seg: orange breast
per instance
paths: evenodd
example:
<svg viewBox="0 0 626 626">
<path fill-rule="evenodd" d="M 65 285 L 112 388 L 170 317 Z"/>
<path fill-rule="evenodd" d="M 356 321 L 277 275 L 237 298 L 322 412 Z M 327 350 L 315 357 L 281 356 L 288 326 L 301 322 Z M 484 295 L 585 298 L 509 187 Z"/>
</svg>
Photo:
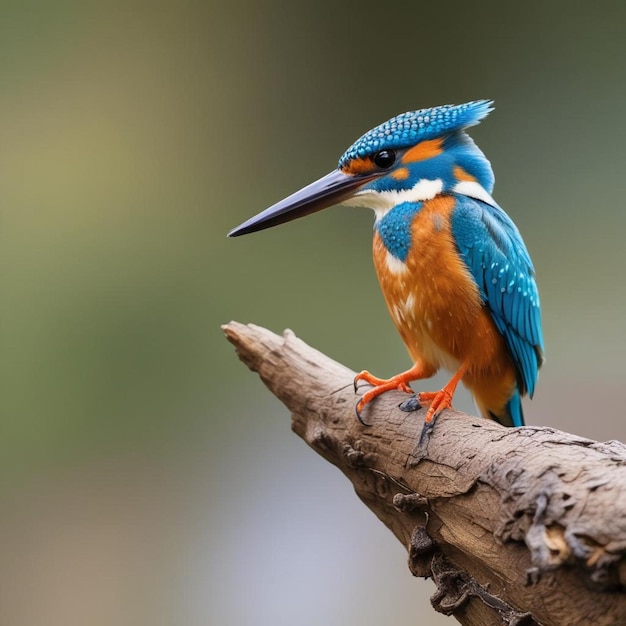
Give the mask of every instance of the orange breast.
<svg viewBox="0 0 626 626">
<path fill-rule="evenodd" d="M 455 200 L 449 196 L 439 196 L 425 202 L 413 219 L 411 227 L 411 247 L 405 263 L 394 257 L 388 252 L 380 236 L 375 232 L 373 246 L 374 263 L 384 296 L 393 320 L 413 360 L 422 363 L 427 371 L 434 373 L 442 367 L 453 371 L 463 362 L 469 362 L 469 368 L 464 379 L 465 384 L 470 387 L 489 383 L 488 379 L 495 377 L 507 388 L 502 394 L 509 394 L 515 383 L 515 371 L 503 338 L 497 330 L 488 310 L 483 306 L 478 288 L 465 264 L 459 256 L 451 234 L 450 219 Z"/>
</svg>

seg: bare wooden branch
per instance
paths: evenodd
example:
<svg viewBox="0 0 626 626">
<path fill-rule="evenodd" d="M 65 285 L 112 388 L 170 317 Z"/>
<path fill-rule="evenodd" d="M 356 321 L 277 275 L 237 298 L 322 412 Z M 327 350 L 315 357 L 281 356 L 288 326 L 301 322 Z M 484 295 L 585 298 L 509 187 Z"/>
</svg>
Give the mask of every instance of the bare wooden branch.
<svg viewBox="0 0 626 626">
<path fill-rule="evenodd" d="M 408 549 L 410 571 L 415 575 L 432 577 L 437 587 L 431 602 L 436 610 L 453 616 L 464 625 L 488 626 L 492 624 L 561 626 L 626 624 L 626 446 L 617 441 L 599 443 L 549 428 L 529 427 L 515 429 L 453 411 L 443 413 L 432 434 L 420 449 L 416 444 L 426 410 L 405 413 L 398 406 L 408 398 L 403 392 L 387 392 L 373 402 L 363 415 L 372 426 L 364 427 L 355 419 L 354 372 L 310 347 L 286 330 L 282 337 L 260 327 L 232 322 L 222 328 L 242 359 L 292 412 L 292 429 L 316 451 L 343 471 L 353 484 L 357 494 Z"/>
</svg>

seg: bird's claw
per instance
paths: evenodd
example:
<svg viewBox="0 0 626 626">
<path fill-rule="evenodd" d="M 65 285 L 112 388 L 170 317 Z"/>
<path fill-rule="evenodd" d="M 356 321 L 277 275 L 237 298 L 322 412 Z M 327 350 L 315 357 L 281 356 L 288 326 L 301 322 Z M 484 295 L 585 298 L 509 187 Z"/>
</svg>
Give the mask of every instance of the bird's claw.
<svg viewBox="0 0 626 626">
<path fill-rule="evenodd" d="M 358 390 L 358 382 L 365 381 L 365 383 L 375 387 L 387 382 L 386 380 L 376 377 L 371 374 L 367 370 L 363 370 L 355 376 L 353 383 L 355 394 Z"/>
<path fill-rule="evenodd" d="M 363 426 L 370 426 L 372 425 L 368 423 L 363 420 L 361 413 L 365 405 L 362 401 L 363 400 L 359 400 L 356 405 L 355 407 L 355 411 L 357 419 Z"/>
<path fill-rule="evenodd" d="M 434 422 L 439 415 L 446 409 L 452 407 L 452 394 L 445 388 L 437 392 L 423 392 L 419 394 L 419 398 L 420 402 L 425 401 L 430 403 L 429 409 L 425 418 L 425 421 L 430 422 Z"/>
<path fill-rule="evenodd" d="M 430 405 L 427 413 L 425 417 L 422 431 L 420 435 L 419 444 L 421 446 L 426 436 L 431 433 L 438 418 L 445 409 L 452 407 L 452 394 L 445 388 L 437 392 L 423 392 L 417 395 L 419 403 L 426 401 L 430 401 Z"/>
<path fill-rule="evenodd" d="M 384 392 L 396 389 L 413 395 L 413 391 L 408 384 L 396 377 L 387 380 L 378 378 L 373 376 L 366 370 L 355 376 L 354 383 L 355 394 L 358 391 L 357 382 L 363 380 L 374 387 L 365 392 L 356 405 L 356 417 L 361 424 L 368 426 L 370 425 L 362 419 L 362 412 L 366 405 Z"/>
</svg>

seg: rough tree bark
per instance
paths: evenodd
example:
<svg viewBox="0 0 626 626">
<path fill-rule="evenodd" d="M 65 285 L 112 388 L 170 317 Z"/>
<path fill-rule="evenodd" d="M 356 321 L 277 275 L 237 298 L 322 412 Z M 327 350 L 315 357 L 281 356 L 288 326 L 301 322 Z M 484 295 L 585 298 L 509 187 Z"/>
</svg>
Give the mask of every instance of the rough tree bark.
<svg viewBox="0 0 626 626">
<path fill-rule="evenodd" d="M 353 484 L 357 494 L 407 548 L 409 568 L 415 576 L 432 577 L 437 589 L 431 600 L 433 607 L 467 625 L 488 626 L 492 624 L 560 626 L 626 624 L 626 446 L 616 441 L 600 443 L 544 427 L 504 428 L 496 423 L 449 410 L 442 414 L 429 438 L 420 448 L 416 443 L 426 410 L 406 412 L 398 407 L 408 396 L 400 392 L 388 392 L 368 406 L 364 416 L 371 425 L 364 428 L 355 418 L 354 372 L 303 343 L 289 330 L 280 337 L 263 328 L 232 322 L 222 328 L 245 364 L 258 374 L 270 390 L 292 411 L 292 429 L 322 456 L 339 468 Z"/>
</svg>

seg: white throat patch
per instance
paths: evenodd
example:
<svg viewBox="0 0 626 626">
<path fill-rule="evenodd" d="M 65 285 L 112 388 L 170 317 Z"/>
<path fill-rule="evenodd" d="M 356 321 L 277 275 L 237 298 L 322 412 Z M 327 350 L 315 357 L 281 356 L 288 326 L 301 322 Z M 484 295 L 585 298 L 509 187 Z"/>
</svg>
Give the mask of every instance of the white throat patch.
<svg viewBox="0 0 626 626">
<path fill-rule="evenodd" d="M 360 191 L 343 203 L 352 206 L 362 206 L 368 208 L 373 209 L 376 215 L 376 222 L 383 218 L 393 207 L 404 202 L 418 202 L 432 199 L 443 191 L 443 179 L 437 179 L 432 180 L 426 179 L 420 179 L 412 188 L 400 191 L 392 190 L 377 191 L 366 189 Z"/>
</svg>

